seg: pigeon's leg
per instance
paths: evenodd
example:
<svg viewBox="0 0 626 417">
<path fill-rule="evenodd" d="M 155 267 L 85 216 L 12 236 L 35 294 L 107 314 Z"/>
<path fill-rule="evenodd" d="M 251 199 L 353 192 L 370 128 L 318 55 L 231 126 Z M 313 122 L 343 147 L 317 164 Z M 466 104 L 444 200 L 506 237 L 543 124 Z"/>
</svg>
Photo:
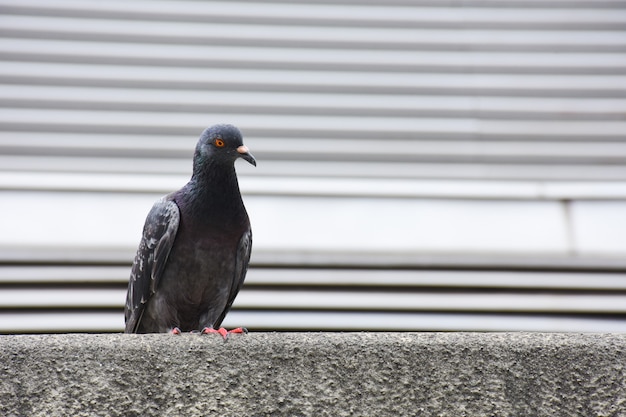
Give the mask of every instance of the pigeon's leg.
<svg viewBox="0 0 626 417">
<path fill-rule="evenodd" d="M 169 333 L 173 335 L 180 335 L 182 334 L 181 330 L 177 327 L 175 327 L 171 329 Z"/>
<path fill-rule="evenodd" d="M 239 334 L 248 333 L 247 329 L 242 327 L 236 328 L 229 331 L 222 327 L 218 329 L 214 329 L 213 327 L 206 327 L 202 330 L 201 334 L 218 334 L 220 335 L 226 340 L 230 334 L 235 333 Z"/>
</svg>

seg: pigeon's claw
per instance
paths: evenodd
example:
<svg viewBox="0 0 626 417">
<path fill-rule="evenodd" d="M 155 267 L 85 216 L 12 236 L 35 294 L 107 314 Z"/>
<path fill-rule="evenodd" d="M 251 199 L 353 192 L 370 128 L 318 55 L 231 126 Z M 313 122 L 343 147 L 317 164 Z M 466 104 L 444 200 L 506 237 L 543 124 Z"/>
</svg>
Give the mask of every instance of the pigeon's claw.
<svg viewBox="0 0 626 417">
<path fill-rule="evenodd" d="M 247 333 L 249 333 L 247 329 L 242 327 L 236 328 L 229 331 L 222 327 L 218 328 L 220 329 L 215 329 L 211 327 L 206 327 L 202 330 L 201 334 L 218 334 L 222 336 L 224 340 L 227 340 L 228 336 L 232 333 L 242 334 Z"/>
<path fill-rule="evenodd" d="M 201 334 L 218 334 L 222 336 L 224 340 L 226 340 L 228 336 L 228 332 L 225 328 L 221 327 L 219 329 L 215 329 L 212 327 L 206 327 L 202 330 Z"/>
<path fill-rule="evenodd" d="M 170 330 L 170 334 L 175 335 L 180 335 L 182 334 L 181 330 L 177 327 L 175 327 Z"/>
<path fill-rule="evenodd" d="M 248 332 L 247 328 L 243 327 L 237 327 L 239 328 L 235 328 L 229 331 L 228 333 L 247 334 Z"/>
</svg>

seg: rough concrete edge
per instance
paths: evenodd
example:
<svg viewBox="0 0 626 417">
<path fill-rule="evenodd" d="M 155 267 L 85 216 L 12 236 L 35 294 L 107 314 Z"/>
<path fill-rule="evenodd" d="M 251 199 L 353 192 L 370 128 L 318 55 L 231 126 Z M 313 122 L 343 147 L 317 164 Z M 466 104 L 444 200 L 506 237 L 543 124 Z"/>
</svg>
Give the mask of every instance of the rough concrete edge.
<svg viewBox="0 0 626 417">
<path fill-rule="evenodd" d="M 254 333 L 234 336 L 225 342 L 218 337 L 157 335 L 85 334 L 0 336 L 0 414 L 9 416 L 102 415 L 404 415 L 586 415 L 611 416 L 626 415 L 626 334 L 484 333 Z"/>
</svg>

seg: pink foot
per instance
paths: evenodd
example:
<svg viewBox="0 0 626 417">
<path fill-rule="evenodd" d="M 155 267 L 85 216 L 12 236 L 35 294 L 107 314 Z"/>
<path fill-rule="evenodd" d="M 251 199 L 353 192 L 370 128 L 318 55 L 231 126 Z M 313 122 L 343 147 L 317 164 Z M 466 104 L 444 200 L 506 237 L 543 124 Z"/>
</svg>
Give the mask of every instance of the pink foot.
<svg viewBox="0 0 626 417">
<path fill-rule="evenodd" d="M 228 332 L 225 328 L 221 327 L 219 329 L 215 329 L 211 327 L 206 327 L 202 330 L 201 334 L 218 334 L 222 336 L 224 340 L 226 340 L 230 334 L 234 333 L 239 334 L 243 334 L 248 332 L 246 328 L 241 327 L 233 329 L 229 331 Z"/>
<path fill-rule="evenodd" d="M 170 330 L 170 334 L 175 335 L 180 335 L 182 334 L 181 330 L 177 327 L 175 327 Z"/>
</svg>

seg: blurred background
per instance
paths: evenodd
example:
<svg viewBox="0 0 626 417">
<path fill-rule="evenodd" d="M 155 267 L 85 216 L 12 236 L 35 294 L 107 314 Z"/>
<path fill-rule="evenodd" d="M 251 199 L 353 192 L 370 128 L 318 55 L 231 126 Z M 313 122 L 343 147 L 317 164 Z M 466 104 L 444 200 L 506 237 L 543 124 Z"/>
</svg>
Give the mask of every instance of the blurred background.
<svg viewBox="0 0 626 417">
<path fill-rule="evenodd" d="M 0 0 L 0 333 L 75 332 L 118 332 L 123 330 L 123 305 L 130 267 L 147 213 L 155 199 L 182 186 L 190 177 L 193 148 L 204 127 L 220 122 L 239 126 L 259 165 L 236 164 L 254 232 L 252 264 L 246 283 L 224 325 L 245 325 L 252 331 L 281 330 L 504 331 L 626 331 L 626 1 L 607 0 L 453 0 L 223 1 L 150 1 Z"/>
</svg>

